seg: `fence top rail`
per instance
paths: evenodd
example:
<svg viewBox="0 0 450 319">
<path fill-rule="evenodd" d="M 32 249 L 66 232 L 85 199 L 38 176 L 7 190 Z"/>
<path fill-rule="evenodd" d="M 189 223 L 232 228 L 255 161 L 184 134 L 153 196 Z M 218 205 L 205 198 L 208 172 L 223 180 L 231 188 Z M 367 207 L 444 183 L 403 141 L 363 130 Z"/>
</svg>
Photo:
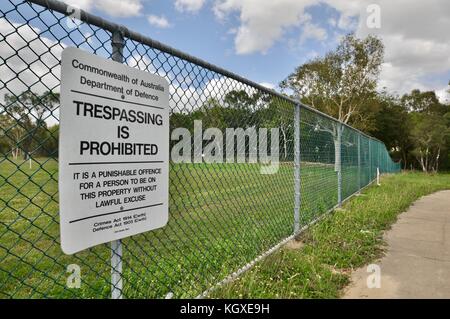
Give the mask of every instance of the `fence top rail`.
<svg viewBox="0 0 450 319">
<path fill-rule="evenodd" d="M 142 34 L 131 30 L 123 25 L 115 23 L 80 9 L 78 13 L 81 21 L 90 24 L 108 31 L 112 33 L 116 32 L 120 32 L 123 36 L 172 55 L 228 77 L 235 80 L 253 87 L 259 90 L 280 98 L 316 113 L 333 121 L 338 122 L 370 139 L 381 142 L 380 140 L 365 133 L 331 116 L 301 102 L 281 93 L 245 78 L 241 76 L 184 52 L 171 47 Z M 71 14 L 74 8 L 67 4 L 58 0 L 26 0 L 30 2 L 60 13 L 66 15 Z"/>
</svg>

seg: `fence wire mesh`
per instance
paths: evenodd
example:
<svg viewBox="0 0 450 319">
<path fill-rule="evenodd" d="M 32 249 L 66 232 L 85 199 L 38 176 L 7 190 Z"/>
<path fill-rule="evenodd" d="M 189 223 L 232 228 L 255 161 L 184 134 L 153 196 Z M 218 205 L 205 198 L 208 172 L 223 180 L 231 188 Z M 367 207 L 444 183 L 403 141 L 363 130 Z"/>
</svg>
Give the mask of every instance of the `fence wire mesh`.
<svg viewBox="0 0 450 319">
<path fill-rule="evenodd" d="M 383 173 L 397 172 L 400 168 L 391 159 L 383 143 L 276 93 L 188 56 L 183 56 L 125 33 L 123 60 L 127 65 L 165 77 L 170 82 L 170 129 L 182 127 L 193 130 L 194 120 L 201 120 L 203 127 L 227 128 L 276 127 L 280 129 L 280 166 L 277 174 L 261 175 L 259 163 L 170 163 L 170 218 L 167 227 L 122 240 L 123 285 L 122 296 L 128 298 L 161 298 L 170 294 L 177 298 L 197 296 L 293 234 L 295 186 L 294 173 L 295 150 L 300 150 L 300 228 L 336 207 L 340 198 L 344 200 L 374 180 L 377 168 Z M 0 298 L 108 298 L 111 294 L 110 247 L 106 243 L 68 257 L 61 251 L 59 239 L 58 192 L 58 125 L 61 52 L 67 47 L 76 47 L 106 58 L 111 58 L 111 26 L 103 28 L 94 23 L 84 13 L 80 16 L 82 21 L 69 19 L 67 7 L 54 1 L 30 1 L 8 0 L 0 4 L 0 151 Z M 67 287 L 67 267 L 72 264 L 80 265 L 82 285 L 77 289 Z M 300 144 L 295 146 L 295 107 L 300 107 Z M 246 154 L 252 152 L 246 143 Z"/>
</svg>

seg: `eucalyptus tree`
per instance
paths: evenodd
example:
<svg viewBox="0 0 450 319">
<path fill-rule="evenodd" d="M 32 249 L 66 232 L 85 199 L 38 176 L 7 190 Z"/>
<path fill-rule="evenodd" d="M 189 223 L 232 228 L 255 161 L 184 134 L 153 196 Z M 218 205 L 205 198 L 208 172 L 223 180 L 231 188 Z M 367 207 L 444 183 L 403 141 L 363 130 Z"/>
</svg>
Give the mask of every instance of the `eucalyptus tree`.
<svg viewBox="0 0 450 319">
<path fill-rule="evenodd" d="M 288 93 L 317 109 L 335 118 L 341 122 L 365 130 L 372 127 L 374 121 L 371 110 L 367 108 L 368 102 L 376 96 L 376 89 L 384 53 L 384 47 L 382 42 L 379 38 L 370 35 L 363 39 L 359 39 L 352 33 L 342 38 L 337 48 L 324 56 L 315 58 L 296 68 L 294 72 L 280 83 L 280 87 Z M 340 164 L 340 150 L 342 126 L 336 122 L 317 119 L 316 130 L 328 132 L 332 135 L 335 147 L 335 171 Z"/>
</svg>

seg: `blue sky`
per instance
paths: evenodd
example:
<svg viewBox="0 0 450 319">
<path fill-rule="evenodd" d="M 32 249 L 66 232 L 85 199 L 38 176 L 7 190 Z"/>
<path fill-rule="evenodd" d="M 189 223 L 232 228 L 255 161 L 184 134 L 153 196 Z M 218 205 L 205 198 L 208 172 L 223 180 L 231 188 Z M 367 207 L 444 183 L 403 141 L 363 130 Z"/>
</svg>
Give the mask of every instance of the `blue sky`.
<svg viewBox="0 0 450 319">
<path fill-rule="evenodd" d="M 435 90 L 442 99 L 448 99 L 447 91 L 450 74 L 450 0 L 431 0 L 427 1 L 409 0 L 248 0 L 64 0 L 69 4 L 125 26 L 131 29 L 257 82 L 274 87 L 299 65 L 336 47 L 340 37 L 351 31 L 362 37 L 368 34 L 377 34 L 385 43 L 385 60 L 380 77 L 380 88 L 385 87 L 393 93 L 403 94 L 415 88 L 423 90 Z M 377 28 L 369 27 L 368 20 L 373 12 L 368 9 L 374 4 L 378 7 L 380 24 Z M 0 20 L 0 32 L 7 32 L 8 26 Z M 2 1 L 0 8 L 9 6 Z"/>
<path fill-rule="evenodd" d="M 236 53 L 234 42 L 235 35 L 234 30 L 239 23 L 239 12 L 234 12 L 222 21 L 217 19 L 213 11 L 213 2 L 207 2 L 198 12 L 189 12 L 176 10 L 174 2 L 168 1 L 155 0 L 144 2 L 143 15 L 128 18 L 114 17 L 95 9 L 94 13 L 113 20 L 159 41 L 229 70 L 259 83 L 268 83 L 276 85 L 298 66 L 316 54 L 323 54 L 326 50 L 334 48 L 337 42 L 332 40 L 321 43 L 312 39 L 308 39 L 303 43 L 292 41 L 299 36 L 298 28 L 289 28 L 279 40 L 265 52 L 255 52 L 248 54 L 240 54 Z M 313 7 L 307 10 L 315 20 L 326 21 L 325 14 L 333 9 L 320 7 Z M 165 18 L 169 24 L 167 28 L 149 24 L 148 18 L 150 14 Z M 323 27 L 332 32 L 330 24 L 323 23 Z"/>
<path fill-rule="evenodd" d="M 299 65 L 336 47 L 340 36 L 353 31 L 362 37 L 370 33 L 378 35 L 386 44 L 386 56 L 379 85 L 394 93 L 402 94 L 414 88 L 425 90 L 435 90 L 443 99 L 448 98 L 447 90 L 450 77 L 450 2 L 446 0 L 431 0 L 426 2 L 417 0 L 276 0 L 135 0 L 65 0 L 99 15 L 117 22 L 162 42 L 232 71 L 257 82 L 275 86 Z M 369 28 L 366 22 L 372 12 L 367 8 L 374 4 L 379 7 L 380 28 Z"/>
</svg>

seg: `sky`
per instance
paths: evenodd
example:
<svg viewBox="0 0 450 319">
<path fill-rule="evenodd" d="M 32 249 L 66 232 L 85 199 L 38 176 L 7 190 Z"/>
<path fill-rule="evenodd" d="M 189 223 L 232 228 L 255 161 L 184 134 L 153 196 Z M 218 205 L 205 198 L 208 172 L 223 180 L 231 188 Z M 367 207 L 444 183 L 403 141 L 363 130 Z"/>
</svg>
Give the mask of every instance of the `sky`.
<svg viewBox="0 0 450 319">
<path fill-rule="evenodd" d="M 447 92 L 450 75 L 450 1 L 444 0 L 294 0 L 64 0 L 68 4 L 81 8 L 178 49 L 224 68 L 268 87 L 277 89 L 279 82 L 285 78 L 298 66 L 335 48 L 343 35 L 353 32 L 360 37 L 375 33 L 385 43 L 385 58 L 380 76 L 379 89 L 385 88 L 392 93 L 403 94 L 417 88 L 423 90 L 434 90 L 443 101 L 450 99 Z M 7 28 L 0 22 L 0 30 Z"/>
</svg>

